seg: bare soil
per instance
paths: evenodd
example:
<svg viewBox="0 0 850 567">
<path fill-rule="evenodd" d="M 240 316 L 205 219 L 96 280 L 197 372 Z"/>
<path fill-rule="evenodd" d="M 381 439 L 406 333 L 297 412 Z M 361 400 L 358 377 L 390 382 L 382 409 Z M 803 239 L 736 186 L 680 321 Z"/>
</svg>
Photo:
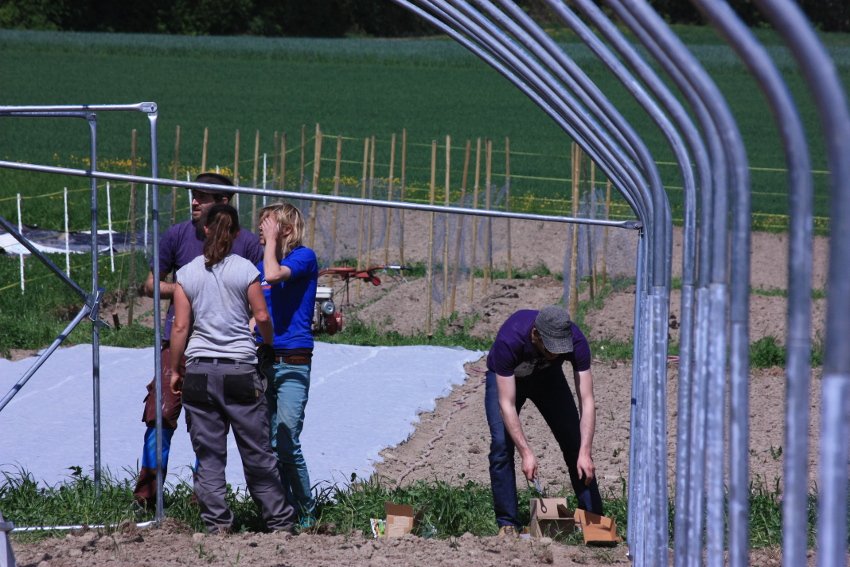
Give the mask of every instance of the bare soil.
<svg viewBox="0 0 850 567">
<path fill-rule="evenodd" d="M 197 534 L 170 521 L 160 528 L 139 530 L 129 524 L 113 535 L 91 530 L 37 543 L 14 543 L 19 565 L 35 567 L 82 565 L 316 565 L 520 565 L 524 564 L 599 565 L 628 563 L 625 544 L 612 549 L 566 546 L 546 539 L 478 538 L 469 534 L 448 540 L 407 537 L 394 540 L 374 540 L 358 532 L 345 535 L 289 535 L 246 533 L 222 537 Z M 377 475 L 397 483 L 439 479 L 458 484 L 470 480 L 488 484 L 487 460 L 489 437 L 483 406 L 484 359 L 467 365 L 467 379 L 447 397 L 440 400 L 434 412 L 421 415 L 415 432 L 406 442 L 381 452 L 384 462 L 376 464 Z M 629 471 L 629 417 L 632 362 L 618 361 L 593 366 L 597 411 L 594 458 L 603 495 L 619 494 Z M 515 310 L 559 302 L 563 293 L 563 282 L 548 276 L 531 279 L 490 281 L 485 293 L 481 279 L 474 281 L 474 298 L 469 301 L 468 279 L 456 292 L 455 305 L 459 315 L 451 325 L 479 337 L 493 336 L 504 319 Z M 750 387 L 750 467 L 752 479 L 772 487 L 778 478 L 781 486 L 784 437 L 785 375 L 780 367 L 752 371 Z M 384 279 L 382 286 L 361 285 L 359 297 L 354 286 L 349 290 L 353 306 L 361 319 L 404 334 L 427 331 L 426 280 Z M 529 269 L 542 263 L 558 274 L 563 268 L 565 228 L 528 222 L 512 227 L 513 266 Z M 542 484 L 555 491 L 563 487 L 568 477 L 558 446 L 533 404 L 525 406 L 520 420 L 539 461 Z M 768 290 L 787 289 L 787 235 L 753 234 L 752 288 Z M 634 289 L 627 289 L 608 296 L 602 308 L 587 315 L 586 328 L 591 337 L 627 340 L 633 336 Z M 786 297 L 752 294 L 750 320 L 752 341 L 770 335 L 785 343 Z M 406 224 L 406 261 L 424 260 L 429 222 L 426 215 L 410 215 Z M 675 469 L 677 366 L 672 361 L 668 368 L 668 467 L 672 480 Z M 815 482 L 820 404 L 820 368 L 812 376 L 810 435 L 810 485 Z M 827 240 L 816 238 L 813 285 L 817 290 L 825 287 Z M 781 565 L 780 549 L 753 550 L 750 564 Z M 813 339 L 823 337 L 824 300 L 813 301 Z M 681 272 L 681 230 L 674 231 L 674 278 Z M 104 318 L 111 322 L 113 312 L 126 321 L 126 305 L 120 303 L 104 308 Z M 151 311 L 150 299 L 137 299 L 136 316 Z M 670 313 L 679 319 L 679 292 L 672 292 Z M 442 314 L 441 304 L 432 304 L 434 323 Z M 397 249 L 389 249 L 389 262 L 398 262 Z M 383 259 L 384 247 L 375 249 L 373 258 Z M 670 328 L 671 340 L 678 341 L 676 324 Z M 336 283 L 338 302 L 344 299 L 340 283 Z M 16 351 L 16 359 L 32 353 Z"/>
</svg>

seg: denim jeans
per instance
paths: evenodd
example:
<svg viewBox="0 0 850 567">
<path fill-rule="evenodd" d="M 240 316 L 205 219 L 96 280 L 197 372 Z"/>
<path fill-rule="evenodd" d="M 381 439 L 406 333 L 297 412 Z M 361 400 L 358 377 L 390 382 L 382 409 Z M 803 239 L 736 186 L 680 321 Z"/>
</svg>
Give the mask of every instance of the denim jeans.
<svg viewBox="0 0 850 567">
<path fill-rule="evenodd" d="M 602 515 L 602 499 L 594 478 L 588 486 L 578 477 L 577 460 L 580 447 L 580 422 L 575 402 L 561 367 L 553 367 L 527 377 L 516 379 L 516 407 L 518 415 L 526 400 L 531 400 L 538 409 L 552 432 L 561 449 L 578 502 L 578 508 Z M 489 470 L 497 523 L 500 527 L 506 525 L 521 526 L 518 516 L 518 509 L 514 455 L 515 445 L 505 428 L 499 405 L 496 375 L 493 371 L 486 372 L 485 409 L 491 435 L 491 444 L 489 456 Z"/>
<path fill-rule="evenodd" d="M 292 503 L 299 518 L 312 515 L 314 505 L 308 469 L 301 449 L 300 436 L 303 426 L 309 390 L 311 365 L 293 365 L 280 362 L 264 369 L 268 382 L 266 393 L 269 412 L 271 446 L 277 457 L 282 484 L 286 490 L 288 501 Z"/>
</svg>

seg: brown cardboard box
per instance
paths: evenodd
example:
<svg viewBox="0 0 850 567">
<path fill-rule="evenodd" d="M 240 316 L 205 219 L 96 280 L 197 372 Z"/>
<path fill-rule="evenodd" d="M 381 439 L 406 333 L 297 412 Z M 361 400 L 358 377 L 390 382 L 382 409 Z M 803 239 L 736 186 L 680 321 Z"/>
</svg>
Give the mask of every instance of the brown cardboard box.
<svg viewBox="0 0 850 567">
<path fill-rule="evenodd" d="M 531 522 L 529 530 L 531 537 L 549 537 L 553 539 L 563 538 L 575 530 L 575 517 L 567 510 L 566 498 L 532 498 L 530 502 Z"/>
<path fill-rule="evenodd" d="M 401 505 L 395 504 L 391 502 L 385 502 L 386 520 L 385 537 L 400 537 L 418 527 L 426 509 L 420 510 L 415 516 L 413 506 Z"/>
<path fill-rule="evenodd" d="M 617 537 L 616 532 L 616 524 L 613 519 L 595 514 L 578 508 L 575 512 L 575 521 L 582 531 L 585 544 L 592 545 L 599 545 L 612 546 L 622 541 L 622 537 Z"/>
</svg>

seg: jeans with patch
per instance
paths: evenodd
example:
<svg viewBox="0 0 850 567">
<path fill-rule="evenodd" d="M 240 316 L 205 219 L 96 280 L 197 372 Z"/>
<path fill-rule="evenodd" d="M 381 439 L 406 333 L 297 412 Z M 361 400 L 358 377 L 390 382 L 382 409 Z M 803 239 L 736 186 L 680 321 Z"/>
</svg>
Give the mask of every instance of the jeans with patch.
<svg viewBox="0 0 850 567">
<path fill-rule="evenodd" d="M 299 518 L 312 515 L 315 503 L 312 494 L 308 469 L 301 449 L 300 436 L 303 426 L 309 391 L 311 364 L 298 365 L 279 362 L 264 369 L 268 382 L 266 394 L 268 402 L 271 446 L 277 457 L 282 484 L 286 490 L 288 500 L 295 508 Z"/>
<path fill-rule="evenodd" d="M 595 478 L 588 486 L 579 477 L 577 462 L 580 445 L 580 421 L 575 402 L 563 372 L 560 366 L 553 366 L 530 376 L 516 379 L 516 409 L 518 415 L 526 400 L 531 400 L 538 409 L 552 432 L 561 449 L 578 502 L 578 508 L 602 515 L 602 502 Z M 494 372 L 486 371 L 485 409 L 491 435 L 491 444 L 489 456 L 489 467 L 496 519 L 499 526 L 511 525 L 519 526 L 515 465 L 514 459 L 515 447 L 513 440 L 506 430 L 499 405 L 497 380 Z"/>
</svg>

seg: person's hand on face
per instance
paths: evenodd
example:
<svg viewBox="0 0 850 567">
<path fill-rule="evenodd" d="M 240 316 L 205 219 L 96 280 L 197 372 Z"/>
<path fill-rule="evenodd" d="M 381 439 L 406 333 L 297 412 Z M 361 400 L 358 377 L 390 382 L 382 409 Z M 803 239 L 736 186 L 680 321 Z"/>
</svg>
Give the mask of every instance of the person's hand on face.
<svg viewBox="0 0 850 567">
<path fill-rule="evenodd" d="M 265 245 L 267 243 L 276 243 L 279 235 L 280 229 L 278 222 L 271 216 L 267 216 L 262 222 L 260 226 L 260 236 L 261 244 Z"/>
</svg>

